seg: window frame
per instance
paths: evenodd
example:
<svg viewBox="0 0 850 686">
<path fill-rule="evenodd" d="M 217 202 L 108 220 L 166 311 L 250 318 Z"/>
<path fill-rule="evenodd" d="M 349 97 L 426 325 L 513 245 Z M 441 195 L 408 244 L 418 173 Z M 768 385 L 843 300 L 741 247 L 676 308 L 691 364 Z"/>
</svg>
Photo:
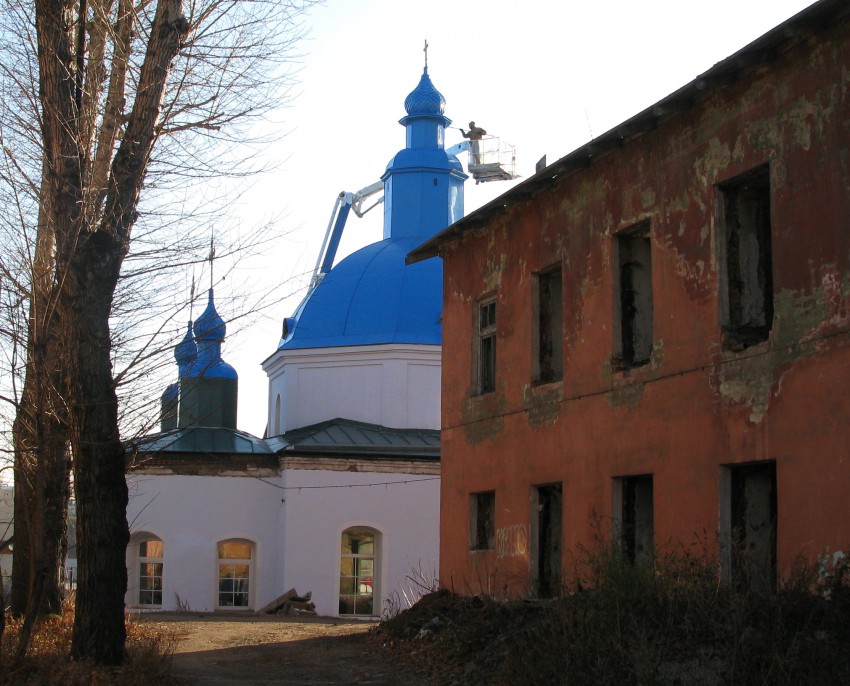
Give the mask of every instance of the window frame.
<svg viewBox="0 0 850 686">
<path fill-rule="evenodd" d="M 532 485 L 529 500 L 530 505 L 528 542 L 531 579 L 531 589 L 534 596 L 541 599 L 558 597 L 563 589 L 563 552 L 565 525 L 564 492 L 563 481 Z"/>
<path fill-rule="evenodd" d="M 494 294 L 477 300 L 475 314 L 475 387 L 477 396 L 495 392 L 496 388 L 497 340 L 497 299 Z"/>
<path fill-rule="evenodd" d="M 379 592 L 380 582 L 380 546 L 381 536 L 380 532 L 372 527 L 360 525 L 356 525 L 347 528 L 340 533 L 339 538 L 340 545 L 338 557 L 339 564 L 338 585 L 338 615 L 342 617 L 372 617 L 379 616 L 380 602 Z M 372 538 L 372 553 L 343 552 L 344 536 L 353 534 L 369 534 Z M 363 577 L 361 573 L 361 565 L 363 561 L 371 561 L 371 575 Z M 343 584 L 350 579 L 355 579 L 353 593 L 343 592 Z M 343 605 L 344 599 L 350 599 L 353 605 L 354 612 L 343 612 Z M 358 600 L 364 598 L 359 602 L 364 602 L 368 596 L 368 612 L 358 612 Z M 352 560 L 352 574 L 344 574 L 347 560 Z M 371 586 L 371 592 L 367 593 L 360 590 L 363 585 Z M 370 583 L 366 584 L 360 582 L 360 578 L 371 579 Z"/>
<path fill-rule="evenodd" d="M 612 519 L 614 526 L 614 538 L 619 541 L 620 548 L 624 556 L 631 564 L 650 566 L 654 558 L 655 510 L 655 486 L 653 472 L 633 475 L 615 477 L 612 498 Z M 640 514 L 646 515 L 646 510 L 639 512 L 636 501 L 641 494 L 649 497 L 649 527 L 648 536 L 645 526 L 641 525 Z M 639 550 L 638 545 L 642 539 L 646 544 Z M 631 504 L 633 512 L 627 514 L 627 510 Z"/>
<path fill-rule="evenodd" d="M 216 585 L 215 604 L 216 610 L 231 611 L 242 611 L 252 609 L 254 592 L 254 563 L 256 556 L 256 542 L 243 538 L 229 538 L 216 541 L 216 568 L 215 581 Z M 247 590 L 237 590 L 235 582 L 231 591 L 222 591 L 222 582 L 229 579 L 222 576 L 222 567 L 230 567 L 247 566 L 247 576 L 236 576 L 236 569 L 233 577 L 228 578 L 234 582 L 243 581 L 247 584 Z M 249 558 L 223 557 L 221 547 L 228 544 L 244 544 L 248 546 L 249 552 Z M 233 605 L 221 604 L 222 594 L 231 594 L 234 598 Z M 245 604 L 236 605 L 235 600 L 236 594 L 245 596 Z"/>
<path fill-rule="evenodd" d="M 723 349 L 733 351 L 740 351 L 768 340 L 774 324 L 773 242 L 771 177 L 769 164 L 764 164 L 715 185 L 717 232 L 719 314 Z M 758 248 L 754 272 L 752 257 L 744 267 L 750 267 L 748 275 L 742 273 L 742 236 L 757 244 Z M 746 209 L 752 222 L 741 222 L 742 206 Z M 744 310 L 755 308 L 759 312 L 746 314 Z M 765 321 L 754 322 L 760 315 Z"/>
<path fill-rule="evenodd" d="M 495 550 L 496 533 L 495 520 L 496 507 L 495 502 L 495 490 L 490 490 L 470 493 L 469 500 L 468 545 L 469 552 L 483 552 Z"/>
<path fill-rule="evenodd" d="M 651 222 L 647 219 L 613 234 L 614 246 L 612 263 L 613 281 L 613 315 L 612 328 L 613 334 L 612 367 L 621 371 L 644 366 L 650 363 L 652 357 L 654 332 L 654 295 L 653 284 Z M 635 277 L 638 268 L 645 273 L 640 282 L 645 286 L 642 297 L 635 298 Z"/>
<path fill-rule="evenodd" d="M 563 269 L 560 262 L 534 274 L 533 289 L 532 379 L 534 384 L 541 385 L 562 381 L 564 362 Z M 558 288 L 551 288 L 556 283 Z"/>
<path fill-rule="evenodd" d="M 719 478 L 720 514 L 719 520 L 721 564 L 720 569 L 722 582 L 744 589 L 754 589 L 775 591 L 778 581 L 779 474 L 776 459 L 721 464 Z M 768 549 L 765 554 L 763 534 L 751 542 L 746 535 L 747 525 L 765 514 L 764 510 L 768 511 L 769 518 L 768 522 L 757 521 L 756 531 L 766 531 L 769 537 L 767 543 Z M 755 512 L 750 512 L 750 503 L 741 502 L 749 490 L 748 485 L 757 488 L 762 502 L 755 502 Z M 765 481 L 769 484 L 767 489 L 759 489 L 759 485 L 764 485 Z"/>
<path fill-rule="evenodd" d="M 274 416 L 273 420 L 274 424 L 274 431 L 273 435 L 277 436 L 281 434 L 281 394 L 277 393 L 276 395 L 274 411 Z"/>
<path fill-rule="evenodd" d="M 148 608 L 162 608 L 162 604 L 164 576 L 164 542 L 158 537 L 150 535 L 137 541 L 134 545 L 136 554 L 135 567 L 138 582 L 136 596 L 137 607 Z M 160 555 L 142 554 L 142 547 L 154 542 L 160 545 Z M 160 602 L 143 602 L 142 593 L 150 593 L 153 600 L 158 592 Z M 152 565 L 158 568 L 158 574 L 143 574 L 143 567 Z M 149 579 L 154 581 L 154 587 L 148 588 L 143 588 L 143 579 Z M 158 578 L 160 588 L 155 588 L 155 582 Z"/>
</svg>

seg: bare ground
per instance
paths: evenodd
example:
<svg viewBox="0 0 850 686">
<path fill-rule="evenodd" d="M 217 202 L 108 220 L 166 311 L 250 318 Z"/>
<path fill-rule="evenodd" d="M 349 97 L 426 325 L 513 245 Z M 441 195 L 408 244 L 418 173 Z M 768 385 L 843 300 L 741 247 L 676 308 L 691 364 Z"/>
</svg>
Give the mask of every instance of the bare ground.
<svg viewBox="0 0 850 686">
<path fill-rule="evenodd" d="M 223 686 L 252 684 L 297 686 L 352 683 L 388 686 L 424 686 L 429 682 L 408 663 L 393 659 L 393 655 L 380 650 L 376 641 L 368 639 L 367 632 L 375 624 L 326 618 L 182 613 L 160 613 L 143 616 L 140 621 L 159 625 L 177 635 L 178 641 L 173 660 L 173 673 L 179 685 Z"/>
</svg>

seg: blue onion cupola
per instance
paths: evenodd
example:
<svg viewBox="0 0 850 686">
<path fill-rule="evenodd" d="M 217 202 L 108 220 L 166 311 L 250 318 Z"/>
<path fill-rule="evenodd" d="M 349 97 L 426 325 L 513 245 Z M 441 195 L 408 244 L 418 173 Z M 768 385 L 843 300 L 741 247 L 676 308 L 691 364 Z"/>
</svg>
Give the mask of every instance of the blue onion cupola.
<svg viewBox="0 0 850 686">
<path fill-rule="evenodd" d="M 192 322 L 190 319 L 187 326 L 187 331 L 184 337 L 179 344 L 175 347 L 174 356 L 178 366 L 180 378 L 185 377 L 197 357 L 197 345 L 193 335 Z"/>
<path fill-rule="evenodd" d="M 178 424 L 179 398 L 179 383 L 175 382 L 168 385 L 162 393 L 160 401 L 160 409 L 161 413 L 160 420 L 160 430 L 164 432 L 177 428 Z"/>
<path fill-rule="evenodd" d="M 405 99 L 406 116 L 399 121 L 406 129 L 406 146 L 393 157 L 381 179 L 384 185 L 384 238 L 353 253 L 333 267 L 306 297 L 293 317 L 287 319 L 279 350 L 286 350 L 390 344 L 441 345 L 442 265 L 441 260 L 428 260 L 407 266 L 406 255 L 426 240 L 463 217 L 463 184 L 467 177 L 458 159 L 444 149 L 445 128 L 452 122 L 444 115 L 445 99 L 431 82 L 426 66 L 417 86 Z"/>
<path fill-rule="evenodd" d="M 180 383 L 176 382 L 167 386 L 161 397 L 161 431 L 167 431 L 178 427 L 179 397 Z M 197 355 L 197 348 L 192 331 L 192 322 L 189 321 L 186 334 L 179 344 L 174 348 L 174 356 L 178 366 L 178 378 L 182 379 L 186 376 Z"/>
<path fill-rule="evenodd" d="M 185 339 L 174 353 L 181 367 L 180 392 L 179 427 L 196 426 L 236 428 L 238 376 L 234 368 L 221 358 L 221 345 L 226 335 L 226 325 L 214 306 L 213 289 L 209 289 L 208 306 L 193 325 L 196 354 L 192 356 L 190 346 L 186 343 L 192 339 L 188 333 Z"/>
<path fill-rule="evenodd" d="M 467 177 L 459 160 L 444 150 L 445 128 L 452 122 L 444 115 L 445 99 L 432 83 L 426 67 L 417 86 L 405 99 L 406 116 L 398 122 L 406 128 L 406 147 L 391 160 L 383 176 L 385 195 L 384 222 L 384 238 L 418 237 L 422 242 L 463 217 L 463 184 Z"/>
<path fill-rule="evenodd" d="M 423 119 L 431 117 L 440 127 L 432 131 L 433 127 L 408 127 L 408 133 L 436 133 L 440 135 L 444 134 L 444 130 L 452 121 L 444 116 L 445 106 L 445 99 L 442 95 L 434 86 L 427 72 L 426 68 L 417 86 L 407 97 L 404 104 L 407 116 L 400 121 L 403 125 L 412 117 Z M 408 148 L 429 144 L 428 137 L 422 141 L 413 140 L 409 137 L 407 143 Z M 430 142 L 438 145 L 443 141 L 438 139 Z"/>
</svg>

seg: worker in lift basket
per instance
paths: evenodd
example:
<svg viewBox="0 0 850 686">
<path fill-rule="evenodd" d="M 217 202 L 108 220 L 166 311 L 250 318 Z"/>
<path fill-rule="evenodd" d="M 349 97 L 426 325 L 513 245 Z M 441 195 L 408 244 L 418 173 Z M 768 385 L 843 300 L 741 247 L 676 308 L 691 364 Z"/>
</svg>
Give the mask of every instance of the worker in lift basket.
<svg viewBox="0 0 850 686">
<path fill-rule="evenodd" d="M 479 142 L 487 132 L 483 128 L 476 126 L 475 121 L 469 121 L 469 130 L 468 132 L 461 128 L 459 128 L 464 138 L 470 139 L 471 158 L 473 166 L 481 164 L 479 146 Z"/>
</svg>

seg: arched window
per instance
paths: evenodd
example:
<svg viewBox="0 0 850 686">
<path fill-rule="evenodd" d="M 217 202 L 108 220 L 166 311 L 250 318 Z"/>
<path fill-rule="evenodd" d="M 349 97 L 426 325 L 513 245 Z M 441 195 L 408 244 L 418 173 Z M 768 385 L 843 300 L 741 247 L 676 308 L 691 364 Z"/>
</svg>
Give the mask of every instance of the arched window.
<svg viewBox="0 0 850 686">
<path fill-rule="evenodd" d="M 254 545 L 251 541 L 239 539 L 218 542 L 218 590 L 217 607 L 222 608 L 250 608 L 250 602 L 252 561 Z"/>
<path fill-rule="evenodd" d="M 378 533 L 371 529 L 362 527 L 353 527 L 343 532 L 341 539 L 341 561 L 339 607 L 339 615 L 375 615 L 374 604 L 374 596 L 378 583 L 376 576 L 378 569 L 377 545 Z"/>
<path fill-rule="evenodd" d="M 275 402 L 274 427 L 274 431 L 273 435 L 280 435 L 281 431 L 280 429 L 281 423 L 281 399 L 279 394 L 277 394 Z"/>
<path fill-rule="evenodd" d="M 157 607 L 162 606 L 163 572 L 163 560 L 164 548 L 162 540 L 155 538 L 149 538 L 138 543 L 138 569 L 139 573 L 138 594 L 138 605 L 143 606 L 150 606 Z"/>
</svg>

